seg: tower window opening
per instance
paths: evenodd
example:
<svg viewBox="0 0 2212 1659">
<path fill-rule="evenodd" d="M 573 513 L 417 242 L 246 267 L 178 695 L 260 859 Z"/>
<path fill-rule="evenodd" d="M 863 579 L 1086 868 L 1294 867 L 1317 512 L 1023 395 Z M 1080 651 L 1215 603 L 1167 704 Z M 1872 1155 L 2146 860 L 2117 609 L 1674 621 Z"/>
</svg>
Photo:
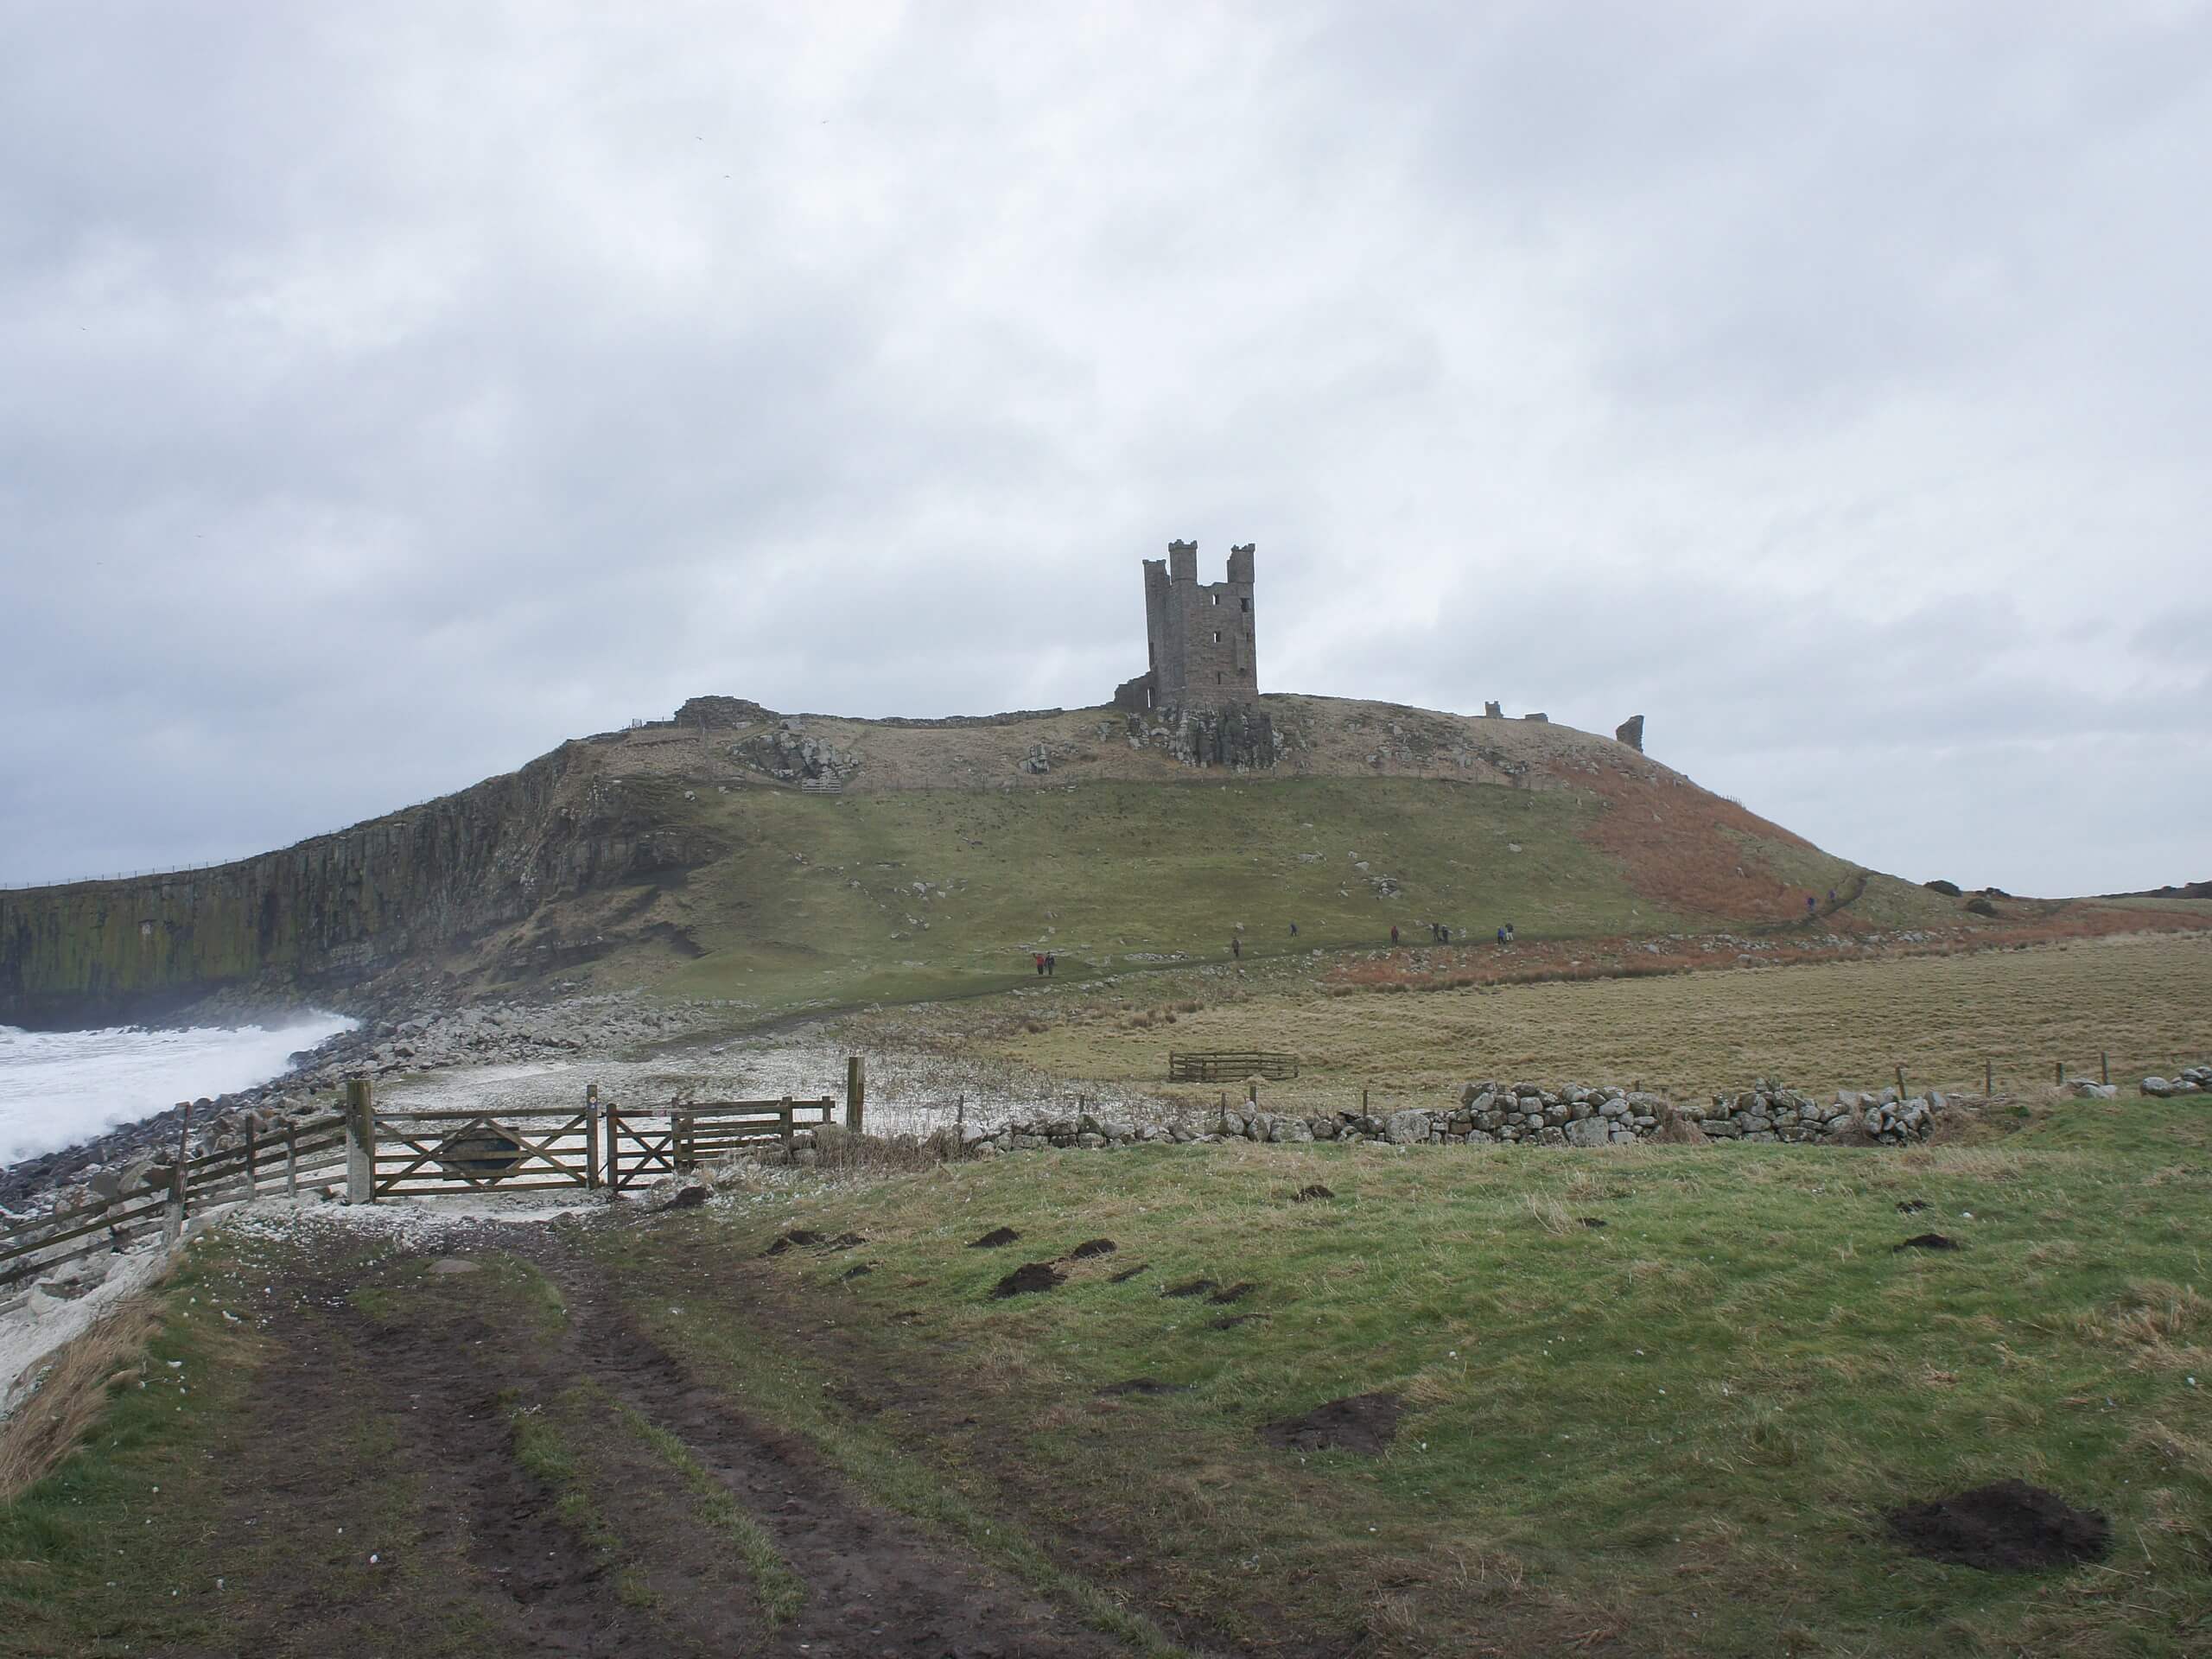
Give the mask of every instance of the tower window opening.
<svg viewBox="0 0 2212 1659">
<path fill-rule="evenodd" d="M 1222 639 L 1222 632 L 1218 629 L 1212 632 L 1212 639 L 1214 643 L 1220 643 Z"/>
<path fill-rule="evenodd" d="M 1249 613 L 1251 609 L 1252 602 L 1250 597 L 1245 597 L 1241 601 L 1241 607 L 1243 612 Z"/>
</svg>

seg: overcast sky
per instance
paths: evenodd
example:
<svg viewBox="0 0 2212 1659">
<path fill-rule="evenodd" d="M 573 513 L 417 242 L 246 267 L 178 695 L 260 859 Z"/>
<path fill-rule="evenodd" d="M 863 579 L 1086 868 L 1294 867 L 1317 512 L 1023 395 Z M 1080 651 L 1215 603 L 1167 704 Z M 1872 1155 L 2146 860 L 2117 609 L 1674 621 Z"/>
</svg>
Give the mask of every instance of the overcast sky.
<svg viewBox="0 0 2212 1659">
<path fill-rule="evenodd" d="M 1478 712 L 1486 697 L 1602 732 L 1642 711 L 1652 753 L 1846 856 L 1905 875 L 2062 894 L 2212 877 L 2212 13 L 2204 5 L 1323 4 L 1058 6 L 0 3 L 0 881 L 48 879 L 250 854 L 446 791 L 705 691 L 841 715 L 931 715 L 1100 702 L 1144 661 L 1139 560 L 1192 536 L 1212 579 L 1231 542 L 1258 541 L 1262 686 Z"/>
</svg>

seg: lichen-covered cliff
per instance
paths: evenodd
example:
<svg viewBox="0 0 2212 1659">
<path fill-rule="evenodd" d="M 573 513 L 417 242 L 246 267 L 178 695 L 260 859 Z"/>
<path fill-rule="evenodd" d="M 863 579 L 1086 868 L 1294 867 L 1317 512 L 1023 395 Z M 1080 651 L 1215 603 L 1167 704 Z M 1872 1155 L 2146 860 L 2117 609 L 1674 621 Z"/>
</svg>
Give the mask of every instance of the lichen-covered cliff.
<svg viewBox="0 0 2212 1659">
<path fill-rule="evenodd" d="M 431 975 L 550 904 L 591 890 L 654 885 L 715 853 L 718 845 L 689 822 L 671 779 L 609 778 L 591 742 L 572 742 L 517 771 L 434 801 L 254 858 L 189 873 L 0 893 L 0 1023 L 48 1029 L 160 1018 L 226 988 L 338 1001 L 399 971 Z"/>
</svg>

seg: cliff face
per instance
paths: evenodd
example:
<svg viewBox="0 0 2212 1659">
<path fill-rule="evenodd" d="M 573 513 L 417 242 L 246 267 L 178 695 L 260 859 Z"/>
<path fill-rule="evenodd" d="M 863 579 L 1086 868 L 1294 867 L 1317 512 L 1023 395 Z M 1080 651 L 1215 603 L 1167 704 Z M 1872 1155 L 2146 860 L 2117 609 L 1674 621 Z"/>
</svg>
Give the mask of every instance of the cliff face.
<svg viewBox="0 0 2212 1659">
<path fill-rule="evenodd" d="M 247 987 L 308 997 L 346 992 L 404 967 L 418 972 L 461 955 L 494 931 L 526 921 L 544 905 L 594 889 L 658 883 L 716 853 L 717 844 L 692 824 L 672 780 L 607 778 L 592 744 L 572 742 L 518 771 L 419 806 L 236 863 L 179 874 L 0 893 L 0 1023 L 54 1029 L 159 1018 L 220 989 Z"/>
</svg>

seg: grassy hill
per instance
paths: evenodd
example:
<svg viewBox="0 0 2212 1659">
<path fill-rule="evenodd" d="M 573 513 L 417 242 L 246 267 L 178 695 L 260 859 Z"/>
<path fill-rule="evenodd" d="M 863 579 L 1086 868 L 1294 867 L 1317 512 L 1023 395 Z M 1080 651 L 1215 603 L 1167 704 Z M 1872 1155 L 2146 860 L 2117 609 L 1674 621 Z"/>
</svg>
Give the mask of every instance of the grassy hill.
<svg viewBox="0 0 2212 1659">
<path fill-rule="evenodd" d="M 738 1001 L 754 1010 L 989 991 L 1021 977 L 1033 951 L 1051 950 L 1077 976 L 1225 953 L 1233 936 L 1255 954 L 1380 944 L 1395 924 L 1417 942 L 1435 922 L 1483 938 L 1510 919 L 1525 939 L 1808 925 L 1806 896 L 1818 898 L 1823 931 L 1970 922 L 1955 899 L 1858 869 L 1616 741 L 1547 723 L 1465 717 L 1369 702 L 1274 696 L 1237 727 L 1239 766 L 1192 765 L 1198 728 L 1104 708 L 931 722 L 786 716 L 731 698 L 696 699 L 677 721 L 577 741 L 471 790 L 258 858 L 187 875 L 0 893 L 0 1021 L 56 1024 L 143 1016 L 226 988 L 371 1005 L 566 977 Z"/>
<path fill-rule="evenodd" d="M 1959 904 L 1832 856 L 1616 741 L 1565 728 L 1321 699 L 1268 698 L 1284 757 L 1269 771 L 1195 769 L 1129 741 L 1125 715 L 1095 709 L 944 728 L 806 718 L 800 728 L 848 769 L 833 789 L 765 778 L 741 753 L 753 733 L 664 729 L 629 734 L 604 756 L 626 779 L 682 782 L 686 834 L 722 849 L 650 895 L 610 893 L 549 911 L 502 949 L 511 960 L 566 958 L 593 940 L 605 945 L 587 970 L 598 983 L 648 983 L 671 995 L 736 998 L 764 1007 L 988 992 L 1032 976 L 1031 954 L 1051 950 L 1069 976 L 1226 957 L 1235 938 L 1249 957 L 1385 944 L 1394 924 L 1408 943 L 1425 942 L 1433 922 L 1483 938 L 1510 920 L 1522 938 L 1660 934 L 1713 928 L 1803 925 L 1807 894 L 1818 896 L 1823 931 L 1956 922 Z M 1022 769 L 1041 752 L 1049 772 Z"/>
</svg>

